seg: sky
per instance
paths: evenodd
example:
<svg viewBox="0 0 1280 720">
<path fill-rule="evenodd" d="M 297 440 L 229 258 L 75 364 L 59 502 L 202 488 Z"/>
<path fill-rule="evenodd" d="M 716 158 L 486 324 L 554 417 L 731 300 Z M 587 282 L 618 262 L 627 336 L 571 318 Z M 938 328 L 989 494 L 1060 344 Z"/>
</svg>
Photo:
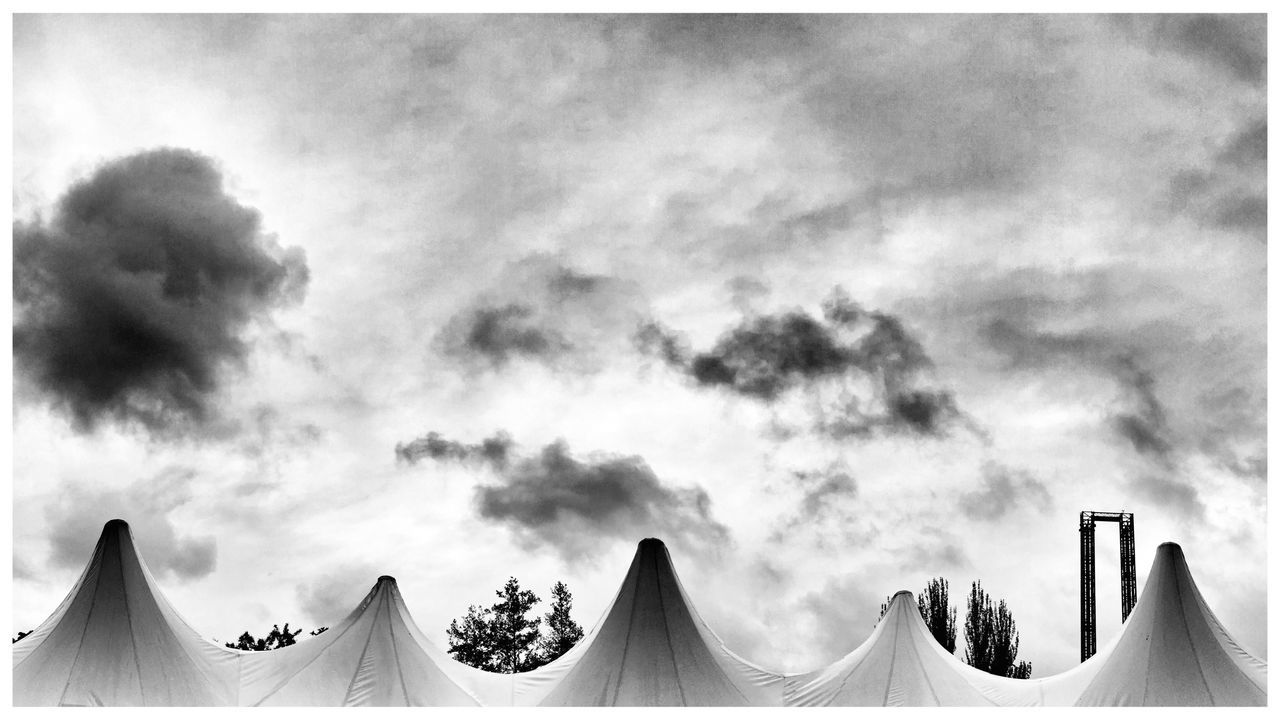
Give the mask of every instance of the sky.
<svg viewBox="0 0 1280 720">
<path fill-rule="evenodd" d="M 223 641 L 285 622 L 308 629 L 340 621 L 383 573 L 396 576 L 418 625 L 443 647 L 446 626 L 513 576 L 546 598 L 557 579 L 573 591 L 575 618 L 589 628 L 611 602 L 640 539 L 663 538 L 697 610 L 733 651 L 773 671 L 807 671 L 837 660 L 868 637 L 885 597 L 944 576 L 958 605 L 974 580 L 1010 607 L 1037 678 L 1079 662 L 1079 511 L 1134 512 L 1140 591 L 1159 542 L 1179 541 L 1206 601 L 1245 649 L 1266 657 L 1266 28 L 1263 16 L 1028 16 L 127 16 L 14 17 L 13 634 L 42 623 L 74 583 L 107 519 L 126 518 L 165 595 L 199 633 Z M 1119 550 L 1113 525 L 1098 526 L 1098 645 L 1119 630 Z"/>
</svg>

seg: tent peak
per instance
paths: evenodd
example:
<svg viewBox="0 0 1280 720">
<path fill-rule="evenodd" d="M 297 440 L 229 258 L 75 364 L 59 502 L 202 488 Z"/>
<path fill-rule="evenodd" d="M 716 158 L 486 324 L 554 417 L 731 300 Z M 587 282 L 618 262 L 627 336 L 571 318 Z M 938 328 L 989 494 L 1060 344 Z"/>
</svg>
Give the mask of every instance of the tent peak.
<svg viewBox="0 0 1280 720">
<path fill-rule="evenodd" d="M 893 595 L 893 599 L 895 599 L 899 596 L 903 595 L 912 596 L 912 592 L 908 590 L 899 590 Z"/>
<path fill-rule="evenodd" d="M 1167 548 L 1171 550 L 1182 550 L 1179 544 L 1175 542 L 1171 541 L 1167 541 L 1160 544 L 1157 549 L 1158 551 Z"/>
<path fill-rule="evenodd" d="M 377 584 L 396 584 L 396 580 L 393 576 L 387 575 L 380 575 L 377 580 Z"/>
<path fill-rule="evenodd" d="M 129 527 L 128 523 L 122 519 L 117 518 L 109 520 L 105 523 L 103 528 L 104 532 L 110 530 L 127 530 Z"/>
<path fill-rule="evenodd" d="M 657 538 L 645 538 L 640 542 L 638 547 L 642 549 L 646 547 L 657 548 L 664 548 L 665 546 L 662 540 Z"/>
</svg>

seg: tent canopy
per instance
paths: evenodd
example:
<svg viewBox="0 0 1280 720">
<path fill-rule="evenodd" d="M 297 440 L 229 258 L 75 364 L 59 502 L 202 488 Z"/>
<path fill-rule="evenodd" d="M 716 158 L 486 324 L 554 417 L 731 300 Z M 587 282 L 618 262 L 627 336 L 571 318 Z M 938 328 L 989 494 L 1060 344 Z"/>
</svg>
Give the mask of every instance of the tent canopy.
<svg viewBox="0 0 1280 720">
<path fill-rule="evenodd" d="M 240 653 L 203 639 L 168 605 L 136 551 L 131 530 L 124 520 L 106 522 L 92 557 L 78 581 L 52 616 L 13 648 L 14 669 L 13 686 L 15 706 L 78 705 L 179 706 L 235 705 Z"/>
<path fill-rule="evenodd" d="M 1096 656 L 1066 672 L 1030 681 L 996 677 L 967 666 L 933 640 L 909 591 L 898 592 L 867 641 L 826 668 L 789 676 L 765 670 L 731 653 L 698 615 L 677 577 L 666 547 L 657 539 L 642 540 L 616 597 L 595 626 L 570 652 L 541 669 L 503 676 L 462 665 L 428 641 L 411 617 L 393 577 L 381 576 L 356 609 L 329 631 L 284 648 L 259 653 L 231 650 L 201 637 L 169 606 L 136 550 L 130 528 L 122 519 L 107 522 L 86 568 L 51 618 L 13 646 L 15 706 L 78 705 L 369 705 L 552 706 L 771 705 L 1266 705 L 1267 664 L 1239 647 L 1212 613 L 1195 584 L 1180 546 L 1161 544 L 1138 602 L 1122 629 Z"/>
</svg>

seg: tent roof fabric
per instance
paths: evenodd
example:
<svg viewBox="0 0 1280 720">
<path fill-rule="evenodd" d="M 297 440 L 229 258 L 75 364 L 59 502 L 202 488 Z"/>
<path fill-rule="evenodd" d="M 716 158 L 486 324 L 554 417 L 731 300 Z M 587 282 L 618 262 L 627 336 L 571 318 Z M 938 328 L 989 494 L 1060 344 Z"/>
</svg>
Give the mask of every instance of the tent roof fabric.
<svg viewBox="0 0 1280 720">
<path fill-rule="evenodd" d="M 673 569 L 667 548 L 659 539 L 642 540 L 617 597 L 575 663 L 541 704 L 569 706 L 710 706 L 782 705 L 783 677 L 754 667 L 727 651 L 724 646 L 694 612 Z"/>
<path fill-rule="evenodd" d="M 13 648 L 14 667 L 13 686 L 15 706 L 86 705 L 141 706 L 236 705 L 239 654 L 202 638 L 180 618 L 159 592 L 149 571 L 136 553 L 130 528 L 122 519 L 107 522 L 90 561 L 77 583 L 53 615 Z"/>
<path fill-rule="evenodd" d="M 247 654 L 242 661 L 240 705 L 329 706 L 474 706 L 480 703 L 441 668 L 456 662 L 429 643 L 410 617 L 393 577 L 382 576 L 355 610 L 337 626 L 321 634 L 281 649 Z"/>
<path fill-rule="evenodd" d="M 1203 599 L 1191 575 L 1181 548 L 1173 543 L 1161 544 L 1139 601 L 1124 626 L 1119 641 L 1114 645 L 1091 683 L 1083 690 L 1076 705 L 1202 706 L 1207 705 L 1253 706 L 1266 704 L 1267 664 L 1244 651 L 1227 633 Z"/>
<path fill-rule="evenodd" d="M 549 665 L 527 673 L 500 676 L 463 665 L 433 645 L 413 622 L 394 578 L 382 575 L 356 609 L 332 629 L 291 646 L 267 652 L 234 651 L 200 637 L 167 603 L 135 549 L 131 530 L 122 519 L 106 523 L 92 558 L 64 601 L 41 626 L 13 646 L 15 706 L 79 705 L 312 705 L 518 706 L 803 705 L 1266 705 L 1267 664 L 1243 650 L 1224 629 L 1198 591 L 1179 546 L 1161 544 L 1140 598 L 1123 629 L 1093 658 L 1063 673 L 1029 681 L 996 677 L 967 666 L 933 640 L 909 591 L 898 592 L 870 637 L 850 654 L 823 669 L 788 676 L 763 669 L 731 653 L 698 615 L 675 573 L 667 548 L 657 539 L 642 540 L 616 597 L 599 621 L 573 649 Z"/>
<path fill-rule="evenodd" d="M 823 669 L 787 679 L 787 701 L 789 705 L 888 706 L 987 706 L 996 704 L 971 684 L 960 671 L 961 665 L 934 639 L 922 618 L 913 595 L 907 591 L 899 591 L 893 598 L 868 640 L 848 655 Z"/>
</svg>

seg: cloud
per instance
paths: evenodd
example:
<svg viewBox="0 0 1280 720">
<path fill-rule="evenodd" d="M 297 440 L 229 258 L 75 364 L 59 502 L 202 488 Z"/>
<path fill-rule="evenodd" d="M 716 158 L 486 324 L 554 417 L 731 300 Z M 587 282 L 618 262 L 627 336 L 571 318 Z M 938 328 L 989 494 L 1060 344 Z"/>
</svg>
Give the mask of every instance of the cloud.
<svg viewBox="0 0 1280 720">
<path fill-rule="evenodd" d="M 1266 21 L 1264 15 L 1232 15 L 1194 14 L 1196 15 L 1158 16 L 1154 18 L 1158 40 L 1161 44 L 1192 57 L 1201 58 L 1229 72 L 1239 79 L 1252 84 L 1264 82 L 1266 69 Z"/>
<path fill-rule="evenodd" d="M 1198 520 L 1204 520 L 1206 510 L 1197 490 L 1190 484 L 1176 477 L 1150 474 L 1142 474 L 1127 483 L 1128 487 L 1137 495 L 1150 501 L 1162 508 Z"/>
<path fill-rule="evenodd" d="M 1052 506 L 1052 499 L 1048 489 L 1028 472 L 1014 469 L 990 461 L 984 466 L 982 489 L 962 494 L 959 499 L 959 510 L 971 520 L 988 522 L 1000 520 L 1019 506 L 1026 506 L 1042 512 Z"/>
<path fill-rule="evenodd" d="M 129 522 L 147 566 L 160 578 L 172 577 L 184 581 L 195 580 L 210 574 L 216 568 L 217 544 L 213 536 L 195 537 L 180 533 L 169 515 L 193 499 L 192 487 L 197 474 L 193 469 L 174 466 L 151 478 L 138 480 L 119 491 L 102 491 L 72 483 L 62 488 L 57 502 L 45 510 L 51 546 L 50 562 L 57 567 L 73 569 L 83 567 L 90 557 L 94 545 L 108 519 L 121 518 Z"/>
<path fill-rule="evenodd" d="M 735 276 L 726 283 L 726 288 L 730 294 L 731 303 L 737 311 L 743 315 L 750 315 L 756 313 L 756 304 L 770 294 L 770 288 L 768 284 L 758 279 L 746 276 Z"/>
<path fill-rule="evenodd" d="M 496 469 L 506 468 L 513 443 L 509 435 L 503 432 L 499 432 L 477 444 L 470 445 L 445 439 L 438 432 L 430 432 L 425 436 L 406 443 L 397 443 L 395 450 L 397 460 L 413 465 L 424 459 L 462 461 L 480 461 L 491 465 Z"/>
<path fill-rule="evenodd" d="M 811 638 L 813 649 L 811 656 L 823 664 L 829 663 L 847 654 L 867 638 L 879 620 L 879 606 L 885 595 L 880 588 L 870 589 L 866 583 L 851 575 L 842 579 L 830 580 L 819 590 L 807 593 L 800 598 L 797 611 L 812 618 L 816 629 Z"/>
<path fill-rule="evenodd" d="M 418 441 L 421 451 L 415 456 L 457 462 L 483 458 L 496 473 L 496 480 L 476 487 L 475 502 L 479 517 L 508 527 L 520 539 L 532 545 L 550 545 L 570 560 L 592 554 L 604 537 L 632 543 L 647 536 L 688 541 L 714 550 L 728 541 L 728 530 L 712 516 L 710 496 L 699 486 L 684 488 L 667 486 L 639 456 L 597 454 L 582 459 L 574 457 L 564 440 L 550 444 L 534 455 L 514 456 L 509 438 L 499 433 L 502 462 L 493 462 L 492 439 L 473 446 L 446 440 L 435 432 Z"/>
<path fill-rule="evenodd" d="M 476 298 L 470 306 L 450 319 L 435 341 L 442 352 L 471 368 L 499 369 L 517 360 L 526 360 L 557 369 L 588 371 L 599 369 L 607 352 L 625 349 L 629 334 L 643 316 L 646 302 L 636 286 L 609 276 L 585 274 L 564 266 L 547 256 L 535 255 L 508 266 L 492 290 Z"/>
<path fill-rule="evenodd" d="M 1244 123 L 1229 137 L 1218 144 L 1217 151 L 1208 162 L 1183 168 L 1171 176 L 1166 193 L 1168 206 L 1172 211 L 1189 215 L 1207 226 L 1252 234 L 1265 243 L 1267 218 L 1266 165 L 1267 122 L 1265 116 Z"/>
<path fill-rule="evenodd" d="M 805 518 L 817 518 L 830 512 L 831 501 L 841 498 L 857 496 L 857 484 L 853 477 L 846 472 L 835 470 L 820 473 L 799 471 L 792 474 L 805 489 L 799 509 Z"/>
<path fill-rule="evenodd" d="M 874 525 L 854 507 L 853 502 L 858 496 L 858 482 L 840 463 L 834 463 L 825 469 L 794 471 L 788 476 L 790 488 L 798 489 L 800 494 L 793 512 L 781 517 L 768 537 L 769 542 L 782 547 L 793 546 L 801 533 L 811 538 L 814 547 L 823 550 L 862 546 L 872 542 L 878 533 Z"/>
<path fill-rule="evenodd" d="M 283 249 L 261 230 L 260 216 L 225 193 L 220 172 L 209 158 L 183 149 L 159 149 L 109 161 L 87 179 L 73 185 L 59 201 L 52 220 L 14 224 L 14 357 L 21 372 L 55 405 L 69 413 L 78 431 L 90 431 L 102 420 L 141 425 L 156 436 L 196 430 L 209 424 L 215 414 L 211 403 L 225 367 L 243 363 L 250 349 L 240 334 L 252 320 L 267 318 L 274 307 L 300 298 L 309 276 L 301 249 Z"/>
<path fill-rule="evenodd" d="M 801 310 L 745 317 L 738 325 L 724 332 L 710 350 L 690 353 L 680 337 L 654 320 L 641 325 L 634 339 L 641 352 L 657 356 L 692 379 L 697 386 L 722 390 L 771 405 L 795 389 L 815 390 L 833 384 L 841 386 L 844 395 L 834 419 L 820 418 L 815 429 L 834 438 L 867 435 L 877 429 L 904 430 L 923 435 L 942 435 L 948 422 L 962 416 L 950 391 L 918 387 L 919 379 L 934 366 L 918 340 L 906 330 L 900 319 L 884 312 L 864 310 L 838 286 L 824 302 L 821 320 Z M 849 390 L 851 382 L 871 387 L 870 402 Z"/>
<path fill-rule="evenodd" d="M 297 585 L 296 592 L 301 610 L 318 626 L 333 626 L 354 610 L 361 599 L 375 583 L 379 575 L 378 569 L 367 565 L 345 565 L 313 581 Z"/>
<path fill-rule="evenodd" d="M 1118 434 L 1130 443 L 1135 450 L 1156 460 L 1167 467 L 1172 467 L 1174 446 L 1168 437 L 1169 431 L 1165 410 L 1155 395 L 1153 378 L 1149 372 L 1139 367 L 1133 359 L 1126 357 L 1118 361 L 1117 377 L 1128 395 L 1132 410 L 1113 415 L 1112 422 Z"/>
</svg>

